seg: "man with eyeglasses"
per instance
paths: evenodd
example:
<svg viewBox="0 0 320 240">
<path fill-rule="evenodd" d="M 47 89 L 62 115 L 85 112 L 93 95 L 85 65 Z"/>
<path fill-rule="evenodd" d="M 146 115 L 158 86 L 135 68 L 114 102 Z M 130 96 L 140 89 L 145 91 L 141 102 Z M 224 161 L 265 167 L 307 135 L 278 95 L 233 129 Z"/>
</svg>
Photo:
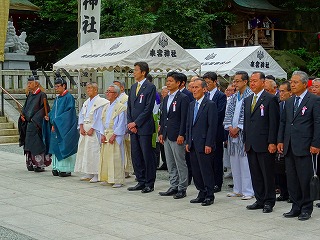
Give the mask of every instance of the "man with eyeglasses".
<svg viewBox="0 0 320 240">
<path fill-rule="evenodd" d="M 247 72 L 243 71 L 238 71 L 235 75 L 233 83 L 234 83 L 237 90 L 236 94 L 232 95 L 228 103 L 226 112 L 223 124 L 225 129 L 228 130 L 228 141 L 227 150 L 230 157 L 231 168 L 234 186 L 233 188 L 233 192 L 227 194 L 227 197 L 241 197 L 242 200 L 249 200 L 253 198 L 254 194 L 252 184 L 251 177 L 247 155 L 244 148 L 243 130 L 244 126 L 244 99 L 253 93 L 248 86 L 249 77 Z"/>
<path fill-rule="evenodd" d="M 218 125 L 216 139 L 216 148 L 214 154 L 214 177 L 215 183 L 214 192 L 220 192 L 223 182 L 223 143 L 225 140 L 225 133 L 223 123 L 224 120 L 227 101 L 227 98 L 225 94 L 219 90 L 217 84 L 218 84 L 217 75 L 215 72 L 208 72 L 203 75 L 203 79 L 207 82 L 207 88 L 208 92 L 206 94 L 209 100 L 213 101 L 216 103 L 218 110 Z"/>
<path fill-rule="evenodd" d="M 105 93 L 107 98 L 110 102 L 110 106 L 108 105 L 103 108 L 102 113 L 102 118 L 101 125 L 99 125 L 99 131 L 101 134 L 101 144 L 102 142 L 101 152 L 99 172 L 99 180 L 102 185 L 113 184 L 112 188 L 118 188 L 123 186 L 125 177 L 124 168 L 125 164 L 124 155 L 124 138 L 126 131 L 126 111 L 127 107 L 119 101 L 118 97 L 120 94 L 120 88 L 116 85 L 111 85 Z"/>
<path fill-rule="evenodd" d="M 55 99 L 51 110 L 45 119 L 48 121 L 48 128 L 46 132 L 46 138 L 49 142 L 49 153 L 52 154 L 52 172 L 53 176 L 67 177 L 71 176 L 71 172 L 73 172 L 76 158 L 76 154 L 78 145 L 79 133 L 77 129 L 77 118 L 74 97 L 67 91 L 67 82 L 59 74 L 54 82 L 55 84 L 55 90 L 58 95 Z"/>
<path fill-rule="evenodd" d="M 130 177 L 130 173 L 132 173 L 134 172 L 131 158 L 131 146 L 130 135 L 127 133 L 126 133 L 124 141 L 125 161 L 125 178 L 129 178 Z M 115 80 L 114 79 L 113 84 L 118 86 L 120 89 L 120 93 L 118 97 L 118 101 L 123 104 L 127 107 L 128 97 L 128 96 L 125 92 L 125 82 L 120 80 Z"/>
</svg>

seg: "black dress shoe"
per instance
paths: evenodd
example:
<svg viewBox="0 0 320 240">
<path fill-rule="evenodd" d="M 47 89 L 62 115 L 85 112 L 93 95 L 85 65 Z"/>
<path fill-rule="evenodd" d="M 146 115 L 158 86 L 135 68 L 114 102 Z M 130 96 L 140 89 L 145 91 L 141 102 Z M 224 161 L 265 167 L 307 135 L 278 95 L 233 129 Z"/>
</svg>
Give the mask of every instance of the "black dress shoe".
<svg viewBox="0 0 320 240">
<path fill-rule="evenodd" d="M 263 209 L 263 213 L 271 213 L 273 211 L 273 207 L 269 205 L 264 205 Z"/>
<path fill-rule="evenodd" d="M 316 207 L 320 208 L 320 203 L 318 203 L 317 202 Z"/>
<path fill-rule="evenodd" d="M 129 191 L 137 191 L 141 190 L 145 188 L 145 185 L 140 183 L 139 183 L 133 187 L 130 187 L 126 189 Z"/>
<path fill-rule="evenodd" d="M 169 188 L 166 192 L 159 192 L 159 195 L 162 196 L 172 196 L 176 194 L 177 192 L 178 194 L 178 190 L 173 188 Z"/>
<path fill-rule="evenodd" d="M 208 206 L 213 204 L 214 202 L 214 200 L 209 198 L 207 198 L 200 204 L 203 206 Z"/>
<path fill-rule="evenodd" d="M 295 211 L 291 210 L 290 212 L 286 213 L 285 213 L 282 215 L 286 218 L 291 218 L 298 217 L 300 215 L 300 211 Z"/>
<path fill-rule="evenodd" d="M 183 198 L 187 196 L 186 193 L 186 191 L 184 190 L 180 191 L 178 191 L 177 194 L 176 194 L 172 197 L 175 199 L 179 199 Z"/>
<path fill-rule="evenodd" d="M 45 170 L 45 169 L 40 167 L 36 167 L 35 169 L 34 167 L 34 172 L 44 172 Z"/>
<path fill-rule="evenodd" d="M 34 167 L 32 166 L 27 166 L 28 171 L 34 171 Z"/>
<path fill-rule="evenodd" d="M 190 200 L 190 203 L 202 203 L 205 199 L 206 198 L 201 198 L 197 197 L 197 198 Z"/>
<path fill-rule="evenodd" d="M 146 187 L 142 189 L 141 192 L 142 193 L 149 193 L 155 190 L 154 189 L 153 187 Z"/>
<path fill-rule="evenodd" d="M 162 164 L 159 168 L 156 169 L 158 170 L 168 170 L 167 165 L 166 164 Z"/>
<path fill-rule="evenodd" d="M 52 175 L 55 176 L 59 176 L 59 172 L 56 170 L 52 170 Z"/>
<path fill-rule="evenodd" d="M 213 191 L 214 189 L 214 193 L 221 192 L 221 187 L 220 187 L 216 185 L 215 184 Z"/>
<path fill-rule="evenodd" d="M 248 210 L 252 210 L 263 209 L 264 207 L 264 206 L 259 204 L 256 202 L 251 205 L 249 205 L 246 207 Z"/>
<path fill-rule="evenodd" d="M 67 177 L 71 176 L 71 172 L 59 172 L 59 177 Z"/>
<path fill-rule="evenodd" d="M 276 198 L 276 201 L 286 201 L 290 198 L 288 196 L 284 196 L 280 195 L 280 196 Z"/>
<path fill-rule="evenodd" d="M 298 220 L 303 221 L 307 220 L 311 218 L 311 214 L 304 212 L 305 213 L 301 213 L 298 217 Z"/>
</svg>

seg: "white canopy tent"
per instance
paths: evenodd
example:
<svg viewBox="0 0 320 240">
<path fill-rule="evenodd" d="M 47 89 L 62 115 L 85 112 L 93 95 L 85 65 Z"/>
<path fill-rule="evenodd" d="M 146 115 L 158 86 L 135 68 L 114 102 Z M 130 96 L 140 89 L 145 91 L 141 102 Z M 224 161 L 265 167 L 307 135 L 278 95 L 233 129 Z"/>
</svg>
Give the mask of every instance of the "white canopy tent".
<svg viewBox="0 0 320 240">
<path fill-rule="evenodd" d="M 133 68 L 134 63 L 138 61 L 144 61 L 148 63 L 151 70 L 157 71 L 158 70 L 164 71 L 175 70 L 191 70 L 195 71 L 200 69 L 200 62 L 191 55 L 163 32 L 158 32 L 149 34 L 131 36 L 115 38 L 92 40 L 68 55 L 53 65 L 54 70 L 61 68 L 63 68 L 69 71 L 83 71 L 98 70 L 100 71 L 118 69 L 126 69 Z"/>
<path fill-rule="evenodd" d="M 204 49 L 187 49 L 188 52 L 198 60 L 201 62 L 201 74 L 210 71 L 216 72 L 218 75 L 225 76 L 233 76 L 238 71 L 246 71 L 249 75 L 256 71 L 261 71 L 265 73 L 265 75 L 272 75 L 277 78 L 281 79 L 283 78 L 287 79 L 287 74 L 281 67 L 267 52 L 262 46 L 249 46 L 247 47 L 216 48 Z M 187 74 L 194 74 L 190 70 Z"/>
</svg>

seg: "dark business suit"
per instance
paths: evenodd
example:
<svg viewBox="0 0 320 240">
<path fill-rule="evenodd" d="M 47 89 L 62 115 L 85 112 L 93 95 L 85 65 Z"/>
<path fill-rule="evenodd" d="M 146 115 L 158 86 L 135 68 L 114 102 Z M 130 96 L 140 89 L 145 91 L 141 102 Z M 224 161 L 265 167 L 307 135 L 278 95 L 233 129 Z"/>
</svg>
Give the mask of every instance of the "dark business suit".
<svg viewBox="0 0 320 240">
<path fill-rule="evenodd" d="M 216 103 L 218 111 L 218 124 L 216 142 L 216 148 L 214 156 L 214 169 L 215 185 L 219 187 L 217 188 L 222 188 L 223 178 L 223 143 L 225 140 L 225 132 L 224 128 L 223 123 L 225 116 L 226 107 L 227 99 L 225 94 L 218 90 L 217 90 L 213 96 L 210 100 L 211 100 Z"/>
<path fill-rule="evenodd" d="M 186 95 L 179 91 L 178 90 L 169 107 L 169 111 L 167 111 L 168 102 L 169 96 L 165 96 L 162 107 L 162 112 L 160 120 L 160 128 L 159 135 L 163 136 L 166 158 L 167 156 L 167 164 L 169 172 L 170 183 L 172 188 L 179 190 L 185 190 L 188 185 L 188 169 L 185 158 L 185 144 L 178 145 L 176 142 L 179 135 L 185 138 L 186 132 L 186 124 L 187 116 L 189 105 L 189 99 Z"/>
<path fill-rule="evenodd" d="M 214 184 L 213 159 L 215 148 L 215 142 L 217 130 L 218 120 L 218 114 L 216 104 L 204 97 L 199 108 L 194 124 L 193 121 L 194 116 L 195 100 L 191 104 L 190 102 L 187 120 L 187 124 L 186 141 L 190 150 L 191 164 L 194 182 L 197 189 L 199 190 L 198 197 L 202 199 L 207 198 L 213 200 L 214 198 Z M 205 154 L 205 146 L 208 146 L 212 148 L 212 152 L 209 154 Z"/>
<path fill-rule="evenodd" d="M 283 154 L 277 154 L 276 158 L 275 167 L 275 182 L 277 186 L 278 184 L 281 193 L 280 196 L 281 196 L 285 199 L 287 199 L 289 196 L 287 184 L 287 179 L 285 169 L 285 165 L 284 158 Z M 280 120 L 284 109 L 285 103 L 284 101 L 283 101 L 279 103 L 280 109 Z"/>
<path fill-rule="evenodd" d="M 131 133 L 131 154 L 135 175 L 139 184 L 145 185 L 147 187 L 154 187 L 154 184 L 156 176 L 156 161 L 154 153 L 152 146 L 152 135 L 155 130 L 155 126 L 153 116 L 153 109 L 155 101 L 156 92 L 156 88 L 153 84 L 146 80 L 141 86 L 137 95 L 136 94 L 137 83 L 133 84 L 131 88 L 128 100 L 127 117 L 128 123 L 135 122 L 137 130 L 136 134 Z"/>
<path fill-rule="evenodd" d="M 254 94 L 251 95 L 244 100 L 245 107 L 244 120 L 244 135 L 245 149 L 247 153 L 252 182 L 257 203 L 261 206 L 268 205 L 272 208 L 275 204 L 276 195 L 275 194 L 274 171 L 275 157 L 276 153 L 272 154 L 268 152 L 268 144 L 276 144 L 280 118 L 279 113 L 279 104 L 276 96 L 270 94 L 265 91 L 264 90 L 257 100 L 255 107 L 251 113 L 251 106 Z"/>
<path fill-rule="evenodd" d="M 284 150 L 283 152 L 285 156 L 288 188 L 291 200 L 293 201 L 292 210 L 296 212 L 308 213 L 311 214 L 313 210 L 313 201 L 310 197 L 310 180 L 313 175 L 313 171 L 310 150 L 310 146 L 320 148 L 320 98 L 308 92 L 307 92 L 294 115 L 294 111 L 295 95 L 286 101 L 284 112 L 281 117 L 278 138 L 278 142 L 284 144 Z"/>
<path fill-rule="evenodd" d="M 192 179 L 192 170 L 190 160 L 190 153 L 188 152 L 186 152 L 185 155 L 186 162 L 188 167 L 188 178 L 189 184 L 191 183 Z M 195 100 L 193 96 L 193 93 L 188 90 L 189 89 L 183 88 L 183 90 L 181 92 L 188 96 L 190 103 L 194 101 Z"/>
<path fill-rule="evenodd" d="M 184 88 L 181 92 L 188 96 L 190 102 L 194 101 L 195 100 L 193 96 L 193 93 L 188 90 L 189 89 Z"/>
</svg>

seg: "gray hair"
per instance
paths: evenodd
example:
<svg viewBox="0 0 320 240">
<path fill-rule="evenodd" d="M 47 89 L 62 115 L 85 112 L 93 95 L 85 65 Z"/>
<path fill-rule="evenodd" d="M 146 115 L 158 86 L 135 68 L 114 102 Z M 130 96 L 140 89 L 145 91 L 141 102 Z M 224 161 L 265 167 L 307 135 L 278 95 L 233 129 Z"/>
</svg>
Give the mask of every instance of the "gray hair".
<svg viewBox="0 0 320 240">
<path fill-rule="evenodd" d="M 96 89 L 98 90 L 98 84 L 95 82 L 89 82 L 85 85 L 87 86 L 91 86 Z"/>
<path fill-rule="evenodd" d="M 203 88 L 207 88 L 207 83 L 203 80 L 205 79 L 199 77 L 195 79 L 194 82 L 199 81 L 201 81 L 201 87 Z"/>
<path fill-rule="evenodd" d="M 125 88 L 125 81 L 118 80 L 114 80 L 113 83 L 118 82 L 119 83 L 121 87 Z"/>
<path fill-rule="evenodd" d="M 307 84 L 309 79 L 308 74 L 302 71 L 294 71 L 292 75 L 292 76 L 297 75 L 299 76 L 302 83 Z"/>
<path fill-rule="evenodd" d="M 318 82 L 316 83 L 320 83 L 320 78 L 316 78 L 311 82 L 313 83 Z"/>
<path fill-rule="evenodd" d="M 271 79 L 269 79 L 265 80 L 265 81 L 270 83 L 273 88 L 276 88 L 277 86 L 276 82 L 275 81 Z"/>
<path fill-rule="evenodd" d="M 114 88 L 118 96 L 120 93 L 120 89 L 117 85 L 113 84 L 108 87 L 110 87 Z"/>
<path fill-rule="evenodd" d="M 167 86 L 164 86 L 161 88 L 162 90 L 167 89 Z"/>
</svg>

